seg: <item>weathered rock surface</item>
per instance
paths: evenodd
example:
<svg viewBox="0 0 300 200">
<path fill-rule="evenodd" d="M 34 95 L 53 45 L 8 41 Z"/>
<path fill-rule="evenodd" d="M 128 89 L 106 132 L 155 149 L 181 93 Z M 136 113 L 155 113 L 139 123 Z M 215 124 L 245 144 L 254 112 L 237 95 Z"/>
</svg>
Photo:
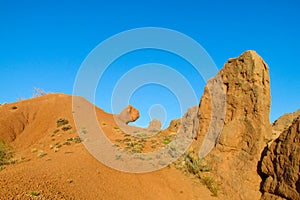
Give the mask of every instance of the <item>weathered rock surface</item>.
<svg viewBox="0 0 300 200">
<path fill-rule="evenodd" d="M 214 144 L 214 147 L 205 158 L 212 168 L 212 173 L 216 181 L 221 184 L 221 192 L 227 199 L 259 199 L 261 195 L 260 190 L 260 185 L 261 179 L 257 172 L 257 166 L 263 150 L 271 136 L 271 127 L 269 119 L 270 105 L 270 79 L 267 65 L 259 55 L 254 51 L 247 51 L 237 58 L 228 60 L 223 69 L 219 72 L 217 76 L 209 81 L 206 87 L 199 106 L 199 129 L 195 145 L 200 149 L 200 155 L 206 155 L 202 152 Z M 226 105 L 223 117 L 211 112 L 222 105 L 222 99 L 215 101 L 211 98 L 218 99 L 221 95 L 213 89 L 215 84 L 219 83 L 221 77 L 221 84 L 226 96 Z M 224 124 L 215 126 L 214 120 L 219 123 L 221 122 Z M 218 121 L 215 120 L 218 115 Z M 206 137 L 210 134 L 209 138 Z"/>
<path fill-rule="evenodd" d="M 181 120 L 179 128 L 177 132 L 178 135 L 182 135 L 188 138 L 189 139 L 193 139 L 197 135 L 199 119 L 198 110 L 198 106 L 193 106 L 195 107 L 190 107 L 186 113 L 184 115 Z"/>
<path fill-rule="evenodd" d="M 194 139 L 197 135 L 199 125 L 199 121 L 198 106 L 195 106 L 188 108 L 187 112 L 179 119 L 175 119 L 170 122 L 170 124 L 167 129 L 163 130 L 163 131 L 168 133 L 171 134 L 176 134 L 185 137 L 189 139 Z"/>
<path fill-rule="evenodd" d="M 288 113 L 283 115 L 276 120 L 272 125 L 272 141 L 273 141 L 278 138 L 281 133 L 286 129 L 290 127 L 293 121 L 299 116 L 300 116 L 300 108 L 299 110 L 293 113 Z"/>
<path fill-rule="evenodd" d="M 166 130 L 169 132 L 173 133 L 177 133 L 178 130 L 181 124 L 181 119 L 175 119 L 171 121 L 169 126 Z"/>
<path fill-rule="evenodd" d="M 117 118 L 121 121 L 127 124 L 130 122 L 132 122 L 136 121 L 139 117 L 139 111 L 135 108 L 131 106 L 133 105 L 129 105 L 121 111 L 120 114 L 117 115 Z"/>
<path fill-rule="evenodd" d="M 262 199 L 279 199 L 300 200 L 300 180 L 299 178 L 300 174 L 299 170 L 300 162 L 300 115 L 295 119 L 287 129 L 284 125 L 285 123 L 290 124 L 291 114 L 288 114 L 278 119 L 274 125 L 277 130 L 282 128 L 283 131 L 277 139 L 271 144 L 262 160 L 261 170 L 263 174 L 262 189 L 263 193 Z"/>
</svg>

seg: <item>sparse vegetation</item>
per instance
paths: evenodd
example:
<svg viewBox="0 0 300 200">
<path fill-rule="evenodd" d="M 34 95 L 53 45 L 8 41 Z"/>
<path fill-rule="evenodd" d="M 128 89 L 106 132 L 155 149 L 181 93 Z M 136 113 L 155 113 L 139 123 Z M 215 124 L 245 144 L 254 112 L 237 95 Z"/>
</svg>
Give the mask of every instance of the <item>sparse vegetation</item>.
<svg viewBox="0 0 300 200">
<path fill-rule="evenodd" d="M 40 193 L 36 191 L 32 191 L 28 194 L 31 196 L 34 196 L 35 197 L 40 195 Z"/>
<path fill-rule="evenodd" d="M 82 138 L 78 137 L 74 138 L 73 137 L 73 141 L 76 143 L 80 143 L 84 140 Z"/>
<path fill-rule="evenodd" d="M 182 170 L 186 173 L 192 174 L 199 178 L 202 183 L 212 192 L 213 196 L 217 196 L 217 195 L 219 188 L 212 177 L 208 176 L 204 176 L 204 174 L 210 172 L 211 168 L 204 159 L 200 159 L 197 154 L 193 151 L 191 151 L 186 153 L 175 163 L 174 163 L 176 168 Z"/>
<path fill-rule="evenodd" d="M 145 133 L 137 133 L 136 136 L 140 138 L 148 137 L 147 136 L 147 134 Z"/>
<path fill-rule="evenodd" d="M 151 143 L 156 143 L 158 141 L 154 139 L 153 140 L 152 138 Z"/>
<path fill-rule="evenodd" d="M 38 150 L 35 148 L 31 149 L 32 154 L 33 153 L 36 153 Z"/>
<path fill-rule="evenodd" d="M 57 127 L 60 127 L 69 123 L 69 121 L 63 118 L 60 118 L 56 121 Z"/>
<path fill-rule="evenodd" d="M 68 141 L 66 141 L 62 144 L 65 145 L 70 145 L 72 144 Z"/>
<path fill-rule="evenodd" d="M 118 142 L 122 142 L 124 140 L 121 139 L 117 139 L 114 141 Z"/>
<path fill-rule="evenodd" d="M 132 135 L 128 134 L 125 134 L 124 137 L 130 137 Z"/>
<path fill-rule="evenodd" d="M 163 139 L 163 143 L 167 145 L 168 144 L 172 141 L 171 140 L 168 136 L 165 136 Z"/>
<path fill-rule="evenodd" d="M 150 130 L 149 131 L 149 132 L 154 133 L 158 132 L 160 131 L 156 129 L 152 129 Z"/>
<path fill-rule="evenodd" d="M 131 138 L 125 138 L 124 137 L 123 142 L 130 142 L 131 140 Z"/>
<path fill-rule="evenodd" d="M 214 183 L 214 179 L 211 177 L 206 176 L 206 177 L 201 178 L 202 183 L 212 192 L 213 196 L 217 196 L 218 194 L 219 187 Z"/>
<path fill-rule="evenodd" d="M 199 158 L 194 152 L 190 152 L 184 156 L 184 161 L 186 169 L 191 173 L 198 176 L 200 172 L 206 172 L 211 170 L 211 168 L 204 160 Z"/>
<path fill-rule="evenodd" d="M 13 106 L 11 107 L 13 110 L 17 109 L 17 106 Z"/>
<path fill-rule="evenodd" d="M 142 153 L 143 147 L 144 149 L 144 144 L 140 142 L 134 141 L 129 141 L 131 142 L 126 142 L 125 145 L 126 145 L 125 149 L 133 153 Z"/>
<path fill-rule="evenodd" d="M 59 132 L 59 129 L 56 129 L 52 132 L 55 134 Z"/>
<path fill-rule="evenodd" d="M 59 142 L 55 144 L 55 148 L 61 148 L 62 146 Z"/>
<path fill-rule="evenodd" d="M 13 148 L 12 147 L 8 145 L 2 140 L 0 146 L 0 167 L 4 165 L 10 164 L 12 163 L 12 159 L 14 154 Z"/>
<path fill-rule="evenodd" d="M 63 131 L 67 131 L 73 128 L 72 127 L 72 126 L 68 124 L 69 125 L 66 125 L 61 128 Z"/>
<path fill-rule="evenodd" d="M 80 133 L 83 134 L 87 134 L 88 132 L 86 128 L 84 126 L 82 129 L 81 127 Z"/>
<path fill-rule="evenodd" d="M 41 158 L 47 155 L 48 154 L 42 151 L 38 154 L 39 159 L 40 158 Z"/>
<path fill-rule="evenodd" d="M 37 87 L 34 87 L 33 92 L 33 97 L 37 97 L 42 96 L 47 94 L 45 91 Z"/>
</svg>

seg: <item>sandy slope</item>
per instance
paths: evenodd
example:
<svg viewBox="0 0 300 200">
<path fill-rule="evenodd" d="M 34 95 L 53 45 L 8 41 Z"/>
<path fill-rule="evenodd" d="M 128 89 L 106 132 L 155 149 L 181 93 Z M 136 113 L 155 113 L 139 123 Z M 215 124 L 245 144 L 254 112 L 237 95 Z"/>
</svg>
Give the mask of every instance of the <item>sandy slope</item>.
<svg viewBox="0 0 300 200">
<path fill-rule="evenodd" d="M 72 118 L 72 97 L 61 94 L 52 94 L 41 97 L 4 105 L 0 105 L 0 138 L 8 142 L 15 148 L 17 163 L 12 165 L 6 166 L 0 173 L 0 199 L 119 199 L 216 199 L 216 197 L 212 197 L 210 191 L 196 179 L 185 175 L 172 167 L 168 167 L 158 171 L 144 174 L 133 174 L 117 171 L 102 164 L 89 154 L 82 143 L 75 143 L 73 139 L 78 137 Z M 108 136 L 113 135 L 114 125 L 113 119 L 111 114 L 106 113 L 100 109 L 97 109 L 97 115 L 101 120 L 100 124 L 105 121 L 105 129 Z M 74 128 L 63 132 L 60 127 L 58 132 L 54 133 L 57 128 L 56 120 L 62 118 L 69 120 L 69 124 Z M 37 197 L 30 197 L 29 193 L 36 190 L 39 194 Z M 69 139 L 72 138 L 69 143 L 65 143 Z"/>
</svg>

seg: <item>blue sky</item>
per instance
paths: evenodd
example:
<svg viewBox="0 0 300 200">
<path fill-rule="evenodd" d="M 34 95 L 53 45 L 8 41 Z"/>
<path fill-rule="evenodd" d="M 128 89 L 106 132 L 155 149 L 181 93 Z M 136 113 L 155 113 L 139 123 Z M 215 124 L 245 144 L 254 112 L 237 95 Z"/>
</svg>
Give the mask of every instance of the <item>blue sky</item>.
<svg viewBox="0 0 300 200">
<path fill-rule="evenodd" d="M 72 94 L 73 86 L 77 73 L 86 56 L 102 41 L 120 32 L 135 28 L 146 27 L 162 27 L 172 29 L 188 35 L 202 45 L 210 55 L 218 67 L 222 68 L 227 59 L 237 56 L 249 49 L 256 50 L 270 66 L 272 103 L 271 108 L 271 122 L 286 112 L 292 112 L 300 108 L 299 96 L 300 92 L 299 76 L 300 72 L 300 41 L 299 37 L 300 33 L 300 1 L 257 1 L 211 1 L 207 0 L 183 1 L 72 1 L 29 0 L 25 1 L 1 0 L 0 5 L 0 103 L 17 101 L 18 97 L 25 99 L 32 96 L 34 86 L 50 92 L 59 92 Z M 107 73 L 103 80 L 106 87 L 102 92 L 100 85 L 96 95 L 96 104 L 107 111 L 111 111 L 109 95 L 115 81 L 112 77 L 121 73 L 118 66 L 125 66 L 129 69 L 140 64 L 152 62 L 164 63 L 182 71 L 189 79 L 196 92 L 199 100 L 203 91 L 204 81 L 200 81 L 189 64 L 177 57 L 164 52 L 150 51 L 141 53 L 136 52 L 118 59 Z M 143 115 L 147 115 L 150 106 L 157 104 L 165 105 L 168 112 L 167 122 L 172 118 L 181 117 L 175 105 L 178 105 L 171 92 L 164 88 L 156 85 L 142 87 L 134 93 L 130 102 L 139 109 Z M 144 116 L 138 124 L 145 126 L 148 120 L 148 116 Z M 161 94 L 160 100 L 155 94 Z"/>
</svg>

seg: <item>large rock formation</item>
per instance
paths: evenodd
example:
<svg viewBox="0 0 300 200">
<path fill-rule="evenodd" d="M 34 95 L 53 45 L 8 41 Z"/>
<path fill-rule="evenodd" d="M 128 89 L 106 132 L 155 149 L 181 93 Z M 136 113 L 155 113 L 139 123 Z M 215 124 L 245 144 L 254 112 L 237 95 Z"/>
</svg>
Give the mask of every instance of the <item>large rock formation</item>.
<svg viewBox="0 0 300 200">
<path fill-rule="evenodd" d="M 277 130 L 282 128 L 283 131 L 280 135 L 270 146 L 262 160 L 261 170 L 263 179 L 262 184 L 262 190 L 264 193 L 261 199 L 280 199 L 285 198 L 291 200 L 300 200 L 300 180 L 299 178 L 300 174 L 299 170 L 300 162 L 300 115 L 294 121 L 290 123 L 289 119 L 291 119 L 296 115 L 287 114 L 277 120 L 277 121 L 273 126 Z M 284 123 L 291 124 L 287 129 Z"/>
<path fill-rule="evenodd" d="M 206 155 L 202 152 L 207 150 L 209 146 L 213 145 L 215 146 L 205 158 L 212 168 L 212 174 L 217 182 L 221 184 L 221 193 L 229 199 L 259 199 L 261 195 L 260 190 L 260 185 L 261 179 L 257 172 L 257 167 L 263 150 L 267 142 L 271 137 L 271 127 L 269 119 L 270 105 L 270 79 L 267 65 L 259 55 L 254 51 L 247 51 L 237 58 L 228 60 L 223 69 L 219 72 L 217 76 L 209 81 L 206 87 L 199 106 L 199 130 L 197 136 L 196 146 L 200 151 L 200 155 Z M 223 127 L 219 125 L 215 127 L 213 121 L 217 116 L 213 113 L 213 108 L 218 107 L 218 104 L 222 105 L 222 100 L 218 101 L 213 99 L 219 97 L 213 89 L 213 84 L 220 84 L 226 96 L 226 104 L 224 116 L 219 117 L 219 123 L 222 119 Z M 215 131 L 215 136 L 207 138 L 207 134 L 213 134 Z M 219 83 L 221 79 L 222 83 Z"/>
</svg>

